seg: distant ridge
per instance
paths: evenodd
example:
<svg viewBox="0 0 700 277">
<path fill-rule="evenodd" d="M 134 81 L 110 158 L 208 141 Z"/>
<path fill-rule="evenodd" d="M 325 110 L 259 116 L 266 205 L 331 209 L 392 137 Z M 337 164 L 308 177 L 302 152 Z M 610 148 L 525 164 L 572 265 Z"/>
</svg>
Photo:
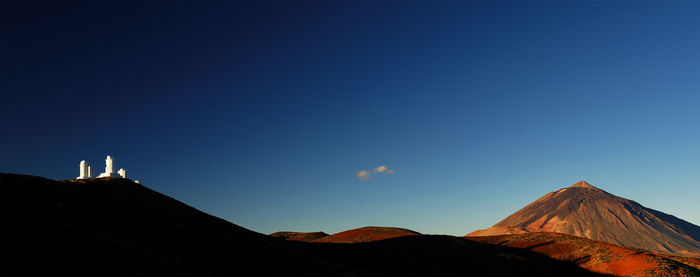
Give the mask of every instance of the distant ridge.
<svg viewBox="0 0 700 277">
<path fill-rule="evenodd" d="M 329 243 L 354 243 L 378 241 L 387 239 L 408 236 L 420 235 L 422 234 L 408 229 L 393 227 L 368 226 L 340 232 L 332 235 L 329 235 L 323 232 L 312 232 L 308 233 L 302 232 L 295 232 L 283 231 L 270 234 L 270 236 L 281 238 L 287 240 L 291 240 L 308 242 Z"/>
<path fill-rule="evenodd" d="M 385 227 L 367 226 L 369 227 L 364 227 L 341 232 L 315 240 L 315 242 L 342 243 L 349 243 L 368 242 L 382 240 L 392 238 L 408 236 L 421 235 L 420 233 L 407 229 L 392 227 Z"/>
<path fill-rule="evenodd" d="M 288 240 L 300 241 L 309 242 L 325 237 L 330 236 L 323 232 L 299 232 L 283 231 L 281 232 L 277 232 L 270 234 L 270 236 Z"/>
<path fill-rule="evenodd" d="M 643 206 L 633 201 L 610 194 L 582 180 L 569 187 L 560 189 L 549 193 L 499 222 L 490 228 L 473 232 L 467 236 L 482 236 L 536 232 L 554 232 L 570 234 L 623 246 L 639 248 L 657 252 L 693 256 L 700 256 L 700 227 L 675 217 Z"/>
</svg>

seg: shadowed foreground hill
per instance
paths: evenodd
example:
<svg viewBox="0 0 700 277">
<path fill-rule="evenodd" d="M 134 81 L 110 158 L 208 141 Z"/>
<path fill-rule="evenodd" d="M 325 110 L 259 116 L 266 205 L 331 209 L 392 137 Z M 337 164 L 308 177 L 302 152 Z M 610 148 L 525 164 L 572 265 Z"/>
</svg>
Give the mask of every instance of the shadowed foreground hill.
<svg viewBox="0 0 700 277">
<path fill-rule="evenodd" d="M 571 235 L 556 233 L 539 232 L 535 233 L 528 233 L 492 236 L 467 236 L 468 239 L 477 242 L 516 248 L 542 254 L 560 261 L 575 263 L 582 268 L 597 273 L 618 276 L 700 276 L 700 259 L 649 252 L 637 249 L 627 248 Z M 384 234 L 421 237 L 425 236 L 406 229 L 387 227 L 365 227 L 338 233 L 342 240 L 335 243 L 358 243 L 365 242 L 370 239 L 374 241 L 386 239 L 380 235 Z M 430 236 L 430 242 L 440 236 Z M 442 236 L 443 240 L 450 236 Z M 421 240 L 412 238 L 412 240 Z"/>
<path fill-rule="evenodd" d="M 2 273 L 17 274 L 134 274 L 189 273 L 206 274 L 223 272 L 230 273 L 252 273 L 258 270 L 254 265 L 265 259 L 270 266 L 266 269 L 272 274 L 293 271 L 302 272 L 307 265 L 291 251 L 282 248 L 279 242 L 270 240 L 265 236 L 245 229 L 218 218 L 205 214 L 182 203 L 126 179 L 107 179 L 56 181 L 30 176 L 3 174 L 0 178 L 0 212 Z"/>
<path fill-rule="evenodd" d="M 126 179 L 112 179 L 57 181 L 31 176 L 0 173 L 0 275 L 236 275 L 523 275 L 592 275 L 572 263 L 561 262 L 540 254 L 521 249 L 483 243 L 461 238 L 445 236 L 407 236 L 368 243 L 346 244 L 307 243 L 280 239 L 253 232 L 221 219 L 203 213 L 178 201 Z"/>
<path fill-rule="evenodd" d="M 690 256 L 700 256 L 700 227 L 670 215 L 647 208 L 633 201 L 610 194 L 583 181 L 581 181 L 571 186 L 549 193 L 499 222 L 491 228 L 470 233 L 469 236 L 482 236 L 536 232 L 556 232 L 570 234 L 623 246 L 646 249 L 655 252 L 667 253 Z"/>
</svg>

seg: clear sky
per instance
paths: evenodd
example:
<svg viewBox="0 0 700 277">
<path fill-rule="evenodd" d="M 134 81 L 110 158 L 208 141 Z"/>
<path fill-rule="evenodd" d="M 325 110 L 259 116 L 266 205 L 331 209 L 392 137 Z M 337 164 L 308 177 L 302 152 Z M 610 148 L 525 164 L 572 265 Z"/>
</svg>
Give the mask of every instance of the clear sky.
<svg viewBox="0 0 700 277">
<path fill-rule="evenodd" d="M 115 168 L 125 167 L 129 177 L 201 210 L 263 234 L 281 230 L 335 232 L 370 225 L 403 227 L 426 233 L 463 235 L 492 225 L 546 193 L 584 179 L 604 190 L 700 225 L 700 1 L 496 1 L 50 1 L 1 1 L 0 171 L 67 179 L 78 177 L 78 163 L 84 159 L 102 173 L 106 154 L 115 158 Z M 356 174 L 367 169 L 369 179 L 361 180 Z M 383 174 L 371 171 L 385 164 Z"/>
</svg>

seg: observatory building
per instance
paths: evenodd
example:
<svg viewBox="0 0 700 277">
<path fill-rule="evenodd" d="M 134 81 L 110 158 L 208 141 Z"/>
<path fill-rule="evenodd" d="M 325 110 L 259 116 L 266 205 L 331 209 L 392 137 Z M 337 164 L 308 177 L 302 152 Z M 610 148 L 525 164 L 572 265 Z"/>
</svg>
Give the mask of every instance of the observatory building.
<svg viewBox="0 0 700 277">
<path fill-rule="evenodd" d="M 114 161 L 112 157 L 108 155 L 105 160 L 106 164 L 105 168 L 105 172 L 100 174 L 97 178 L 113 177 L 120 178 L 126 178 L 126 170 L 122 168 L 115 173 L 113 167 Z M 80 162 L 80 176 L 75 179 L 91 179 L 95 178 L 93 174 L 92 167 L 84 160 Z"/>
<path fill-rule="evenodd" d="M 90 167 L 85 160 L 82 160 L 80 163 L 79 168 L 80 166 L 80 176 L 75 179 L 92 179 L 94 178 L 91 165 Z"/>
<path fill-rule="evenodd" d="M 105 172 L 100 174 L 97 178 L 112 177 L 121 177 L 120 175 L 114 172 L 113 165 L 114 160 L 108 155 L 105 160 L 106 164 L 105 168 Z M 121 172 L 124 169 L 120 169 L 120 174 Z"/>
</svg>

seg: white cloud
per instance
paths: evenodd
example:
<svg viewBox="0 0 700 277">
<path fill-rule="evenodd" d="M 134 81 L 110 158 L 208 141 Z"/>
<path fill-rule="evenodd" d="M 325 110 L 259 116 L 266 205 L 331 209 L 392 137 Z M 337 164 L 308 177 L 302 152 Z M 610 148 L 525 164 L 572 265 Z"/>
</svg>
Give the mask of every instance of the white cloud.
<svg viewBox="0 0 700 277">
<path fill-rule="evenodd" d="M 369 170 L 364 170 L 364 169 L 357 172 L 356 176 L 361 180 L 366 180 L 370 179 L 372 173 L 373 174 L 383 174 L 381 173 L 392 175 L 390 174 L 394 174 L 394 170 L 392 170 L 388 169 L 386 165 L 380 165 L 371 171 Z"/>
<path fill-rule="evenodd" d="M 357 172 L 357 177 L 362 180 L 368 180 L 370 177 L 370 171 L 366 170 L 359 170 L 361 171 Z"/>
</svg>

